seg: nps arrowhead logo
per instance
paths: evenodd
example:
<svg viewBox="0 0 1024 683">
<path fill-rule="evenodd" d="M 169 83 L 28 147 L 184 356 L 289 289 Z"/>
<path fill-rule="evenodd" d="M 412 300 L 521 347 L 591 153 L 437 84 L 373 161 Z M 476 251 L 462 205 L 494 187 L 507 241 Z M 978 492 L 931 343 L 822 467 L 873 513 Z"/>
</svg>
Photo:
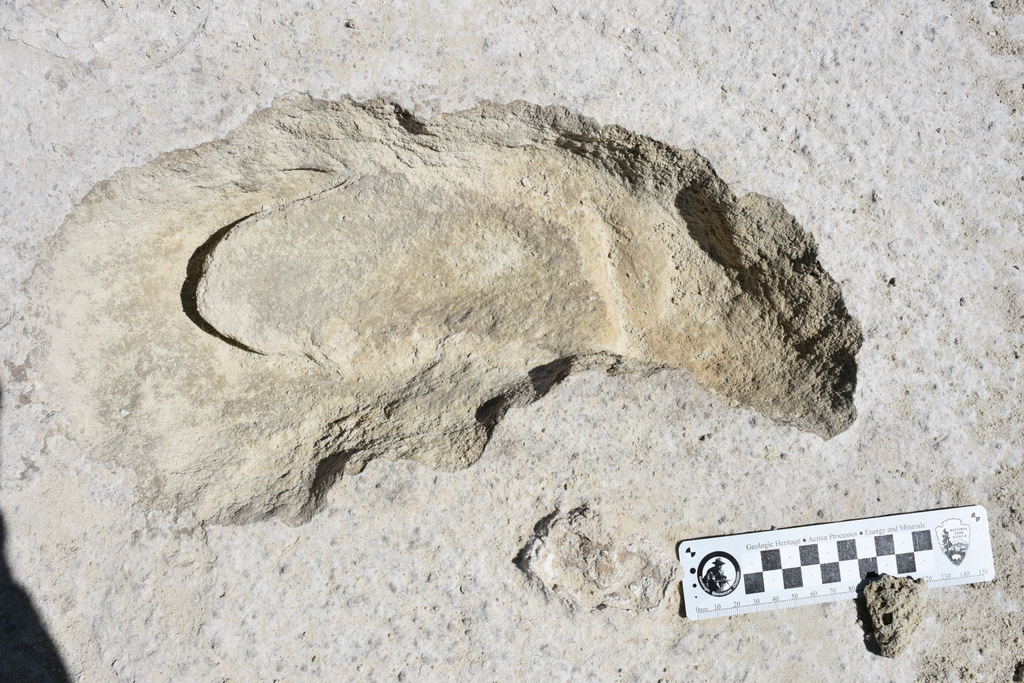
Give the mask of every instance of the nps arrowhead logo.
<svg viewBox="0 0 1024 683">
<path fill-rule="evenodd" d="M 965 558 L 970 542 L 970 527 L 955 518 L 944 521 L 936 530 L 940 548 L 952 564 L 959 566 Z"/>
</svg>

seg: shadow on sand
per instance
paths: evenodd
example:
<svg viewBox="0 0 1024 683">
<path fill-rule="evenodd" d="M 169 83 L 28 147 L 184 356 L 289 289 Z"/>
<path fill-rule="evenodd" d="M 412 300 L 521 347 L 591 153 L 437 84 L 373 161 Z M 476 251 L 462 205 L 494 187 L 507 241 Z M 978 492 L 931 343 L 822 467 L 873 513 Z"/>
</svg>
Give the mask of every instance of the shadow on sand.
<svg viewBox="0 0 1024 683">
<path fill-rule="evenodd" d="M 0 681 L 14 683 L 60 683 L 69 682 L 70 678 L 55 645 L 42 623 L 27 592 L 14 581 L 6 562 L 6 526 L 0 514 Z M 0 412 L 3 405 L 3 391 L 0 387 Z"/>
</svg>

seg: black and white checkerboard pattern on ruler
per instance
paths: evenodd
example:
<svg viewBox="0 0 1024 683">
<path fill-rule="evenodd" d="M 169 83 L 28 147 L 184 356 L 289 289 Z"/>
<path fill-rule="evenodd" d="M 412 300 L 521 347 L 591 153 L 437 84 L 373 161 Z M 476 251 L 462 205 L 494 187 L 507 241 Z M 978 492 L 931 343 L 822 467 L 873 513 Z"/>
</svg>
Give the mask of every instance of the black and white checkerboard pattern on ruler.
<svg viewBox="0 0 1024 683">
<path fill-rule="evenodd" d="M 744 591 L 748 595 L 813 586 L 854 586 L 870 574 L 904 575 L 927 571 L 932 568 L 932 538 L 929 530 L 870 536 L 857 536 L 849 539 L 793 545 L 744 554 L 740 559 Z"/>
</svg>

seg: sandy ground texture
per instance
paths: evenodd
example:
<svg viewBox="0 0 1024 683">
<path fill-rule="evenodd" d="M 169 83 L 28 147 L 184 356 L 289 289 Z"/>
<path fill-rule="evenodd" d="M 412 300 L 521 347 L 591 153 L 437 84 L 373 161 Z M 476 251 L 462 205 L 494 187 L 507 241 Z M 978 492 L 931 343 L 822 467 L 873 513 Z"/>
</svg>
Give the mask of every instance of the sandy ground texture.
<svg viewBox="0 0 1024 683">
<path fill-rule="evenodd" d="M 0 468 L 4 674 L 29 680 L 540 680 L 1007 680 L 1024 673 L 1024 486 L 1020 466 L 1024 191 L 1024 9 L 1019 2 L 843 3 L 827 8 L 770 3 L 309 3 L 127 4 L 75 1 L 11 2 L 0 7 L 0 197 Z M 845 303 L 862 328 L 853 426 L 828 441 L 723 403 L 679 369 L 639 375 L 575 374 L 530 405 L 510 409 L 474 466 L 444 474 L 413 462 L 376 461 L 330 488 L 322 511 L 297 528 L 274 520 L 235 527 L 203 524 L 187 510 L 153 510 L 139 503 L 137 472 L 88 458 L 74 438 L 62 395 L 31 362 L 33 328 L 24 288 L 47 241 L 89 189 L 117 171 L 224 136 L 276 97 L 294 92 L 326 99 L 384 97 L 421 116 L 467 109 L 484 100 L 558 105 L 705 156 L 735 193 L 756 192 L 778 199 L 817 241 L 820 262 L 841 287 Z M 684 538 L 968 504 L 987 506 L 998 577 L 990 583 L 931 590 L 925 614 L 906 651 L 892 660 L 874 654 L 854 601 L 698 622 L 681 618 L 677 576 L 651 610 L 601 606 L 567 598 L 525 570 L 522 554 L 543 521 L 586 509 L 603 544 L 640 565 L 662 567 Z"/>
</svg>

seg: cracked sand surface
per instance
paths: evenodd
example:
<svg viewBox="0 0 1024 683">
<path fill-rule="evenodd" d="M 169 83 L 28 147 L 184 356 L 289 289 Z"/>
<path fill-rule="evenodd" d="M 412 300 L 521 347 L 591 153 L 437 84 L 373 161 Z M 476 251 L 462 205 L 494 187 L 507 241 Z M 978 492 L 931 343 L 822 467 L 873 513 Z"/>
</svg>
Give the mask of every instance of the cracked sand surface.
<svg viewBox="0 0 1024 683">
<path fill-rule="evenodd" d="M 524 680 L 634 679 L 1008 680 L 1024 665 L 1024 527 L 1020 445 L 1024 281 L 1022 120 L 1019 3 L 848 2 L 832 7 L 752 3 L 670 4 L 645 1 L 575 8 L 561 3 L 361 3 L 352 6 L 220 3 L 213 11 L 182 5 L 20 2 L 0 8 L 4 161 L 0 197 L 0 507 L 6 528 L 4 559 L 75 680 L 492 679 L 512 673 Z M 119 171 L 224 136 L 288 91 L 324 99 L 395 100 L 419 118 L 469 109 L 484 100 L 559 105 L 683 149 L 699 149 L 737 196 L 753 191 L 778 199 L 816 241 L 819 262 L 837 283 L 865 338 L 857 357 L 856 423 L 828 442 L 714 398 L 682 370 L 618 376 L 586 371 L 564 378 L 540 401 L 508 409 L 476 465 L 444 473 L 407 461 L 374 461 L 324 494 L 323 511 L 298 528 L 271 520 L 243 526 L 202 525 L 191 513 L 153 511 L 134 470 L 89 458 L 72 435 L 64 397 L 36 365 L 24 287 L 48 239 L 93 186 Z M 698 623 L 680 619 L 676 590 L 650 612 L 573 609 L 544 595 L 512 562 L 544 515 L 587 503 L 619 539 L 646 538 L 669 559 L 679 539 L 981 502 L 990 512 L 997 578 L 991 584 L 931 590 L 928 615 L 899 659 L 880 658 L 865 647 L 854 601 Z M 34 652 L 31 628 L 3 630 Z M 318 173 L 295 171 L 289 181 L 305 188 Z M 242 216 L 209 216 L 217 229 Z"/>
</svg>

